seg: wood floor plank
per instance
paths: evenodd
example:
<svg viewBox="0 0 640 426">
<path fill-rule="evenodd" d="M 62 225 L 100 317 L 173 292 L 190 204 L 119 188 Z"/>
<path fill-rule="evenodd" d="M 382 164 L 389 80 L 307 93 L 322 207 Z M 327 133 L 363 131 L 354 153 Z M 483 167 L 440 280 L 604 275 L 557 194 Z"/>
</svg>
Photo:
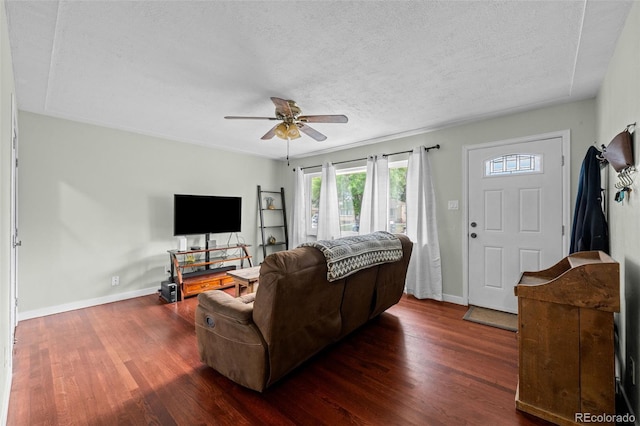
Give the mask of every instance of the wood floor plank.
<svg viewBox="0 0 640 426">
<path fill-rule="evenodd" d="M 166 305 L 155 295 L 19 322 L 8 418 L 8 425 L 245 425 L 305 425 L 309 424 L 402 425 L 547 425 L 544 421 L 515 411 L 514 397 L 517 381 L 517 345 L 515 333 L 461 320 L 467 308 L 449 303 L 419 300 L 405 295 L 398 304 L 336 344 L 324 350 L 262 394 L 237 385 L 201 363 L 197 351 L 194 323 L 196 298 Z"/>
</svg>

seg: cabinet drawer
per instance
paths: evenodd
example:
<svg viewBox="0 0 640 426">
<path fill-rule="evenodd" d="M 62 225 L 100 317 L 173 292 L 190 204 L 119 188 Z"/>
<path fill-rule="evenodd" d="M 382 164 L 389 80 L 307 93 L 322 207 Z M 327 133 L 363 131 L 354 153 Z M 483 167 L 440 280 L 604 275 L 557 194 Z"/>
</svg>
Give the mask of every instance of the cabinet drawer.
<svg viewBox="0 0 640 426">
<path fill-rule="evenodd" d="M 220 281 L 218 280 L 214 281 L 203 281 L 188 283 L 185 282 L 184 287 L 184 295 L 189 296 L 193 295 L 218 287 L 217 283 Z"/>
<path fill-rule="evenodd" d="M 186 279 L 183 284 L 184 285 L 183 292 L 185 297 L 195 295 L 205 291 L 217 289 L 232 286 L 234 282 L 233 278 L 228 276 L 219 276 L 215 277 L 202 277 Z"/>
<path fill-rule="evenodd" d="M 234 284 L 234 280 L 233 277 L 229 276 L 222 277 L 220 285 L 230 285 Z"/>
</svg>

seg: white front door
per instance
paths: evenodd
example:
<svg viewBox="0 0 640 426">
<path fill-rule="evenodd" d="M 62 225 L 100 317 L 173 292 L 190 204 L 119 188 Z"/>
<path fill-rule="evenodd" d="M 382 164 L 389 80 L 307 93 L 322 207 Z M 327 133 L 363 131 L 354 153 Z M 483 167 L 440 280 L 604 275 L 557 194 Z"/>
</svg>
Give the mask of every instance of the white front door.
<svg viewBox="0 0 640 426">
<path fill-rule="evenodd" d="M 513 313 L 517 313 L 517 301 L 513 289 L 523 271 L 536 271 L 553 265 L 563 258 L 563 139 L 559 136 L 534 140 L 473 148 L 469 148 L 467 153 L 468 169 L 468 229 L 468 284 L 469 304 Z"/>
</svg>

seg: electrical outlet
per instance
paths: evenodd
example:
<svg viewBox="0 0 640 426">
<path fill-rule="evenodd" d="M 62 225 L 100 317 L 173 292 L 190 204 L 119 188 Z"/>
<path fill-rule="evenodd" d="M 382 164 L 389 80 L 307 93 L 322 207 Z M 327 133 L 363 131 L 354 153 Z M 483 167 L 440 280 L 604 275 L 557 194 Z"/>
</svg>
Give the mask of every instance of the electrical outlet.
<svg viewBox="0 0 640 426">
<path fill-rule="evenodd" d="M 633 358 L 631 357 L 629 357 L 629 367 L 631 374 L 631 381 L 632 385 L 636 385 L 636 377 L 635 362 Z"/>
<path fill-rule="evenodd" d="M 458 200 L 449 200 L 448 203 L 448 209 L 451 210 L 458 210 L 459 206 L 458 205 Z"/>
<path fill-rule="evenodd" d="M 118 286 L 119 284 L 119 276 L 112 276 L 111 285 L 114 286 Z"/>
</svg>

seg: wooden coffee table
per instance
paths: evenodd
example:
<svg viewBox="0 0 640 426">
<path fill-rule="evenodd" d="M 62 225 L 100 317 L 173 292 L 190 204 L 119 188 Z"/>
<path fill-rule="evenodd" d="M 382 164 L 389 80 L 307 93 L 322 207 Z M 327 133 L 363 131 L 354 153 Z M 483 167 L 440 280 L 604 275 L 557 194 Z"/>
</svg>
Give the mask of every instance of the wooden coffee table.
<svg viewBox="0 0 640 426">
<path fill-rule="evenodd" d="M 240 287 L 246 287 L 249 293 L 253 293 L 255 291 L 253 286 L 257 285 L 260 271 L 260 266 L 255 266 L 253 267 L 233 270 L 227 271 L 227 275 L 232 276 L 235 282 L 236 297 L 240 297 Z"/>
</svg>

